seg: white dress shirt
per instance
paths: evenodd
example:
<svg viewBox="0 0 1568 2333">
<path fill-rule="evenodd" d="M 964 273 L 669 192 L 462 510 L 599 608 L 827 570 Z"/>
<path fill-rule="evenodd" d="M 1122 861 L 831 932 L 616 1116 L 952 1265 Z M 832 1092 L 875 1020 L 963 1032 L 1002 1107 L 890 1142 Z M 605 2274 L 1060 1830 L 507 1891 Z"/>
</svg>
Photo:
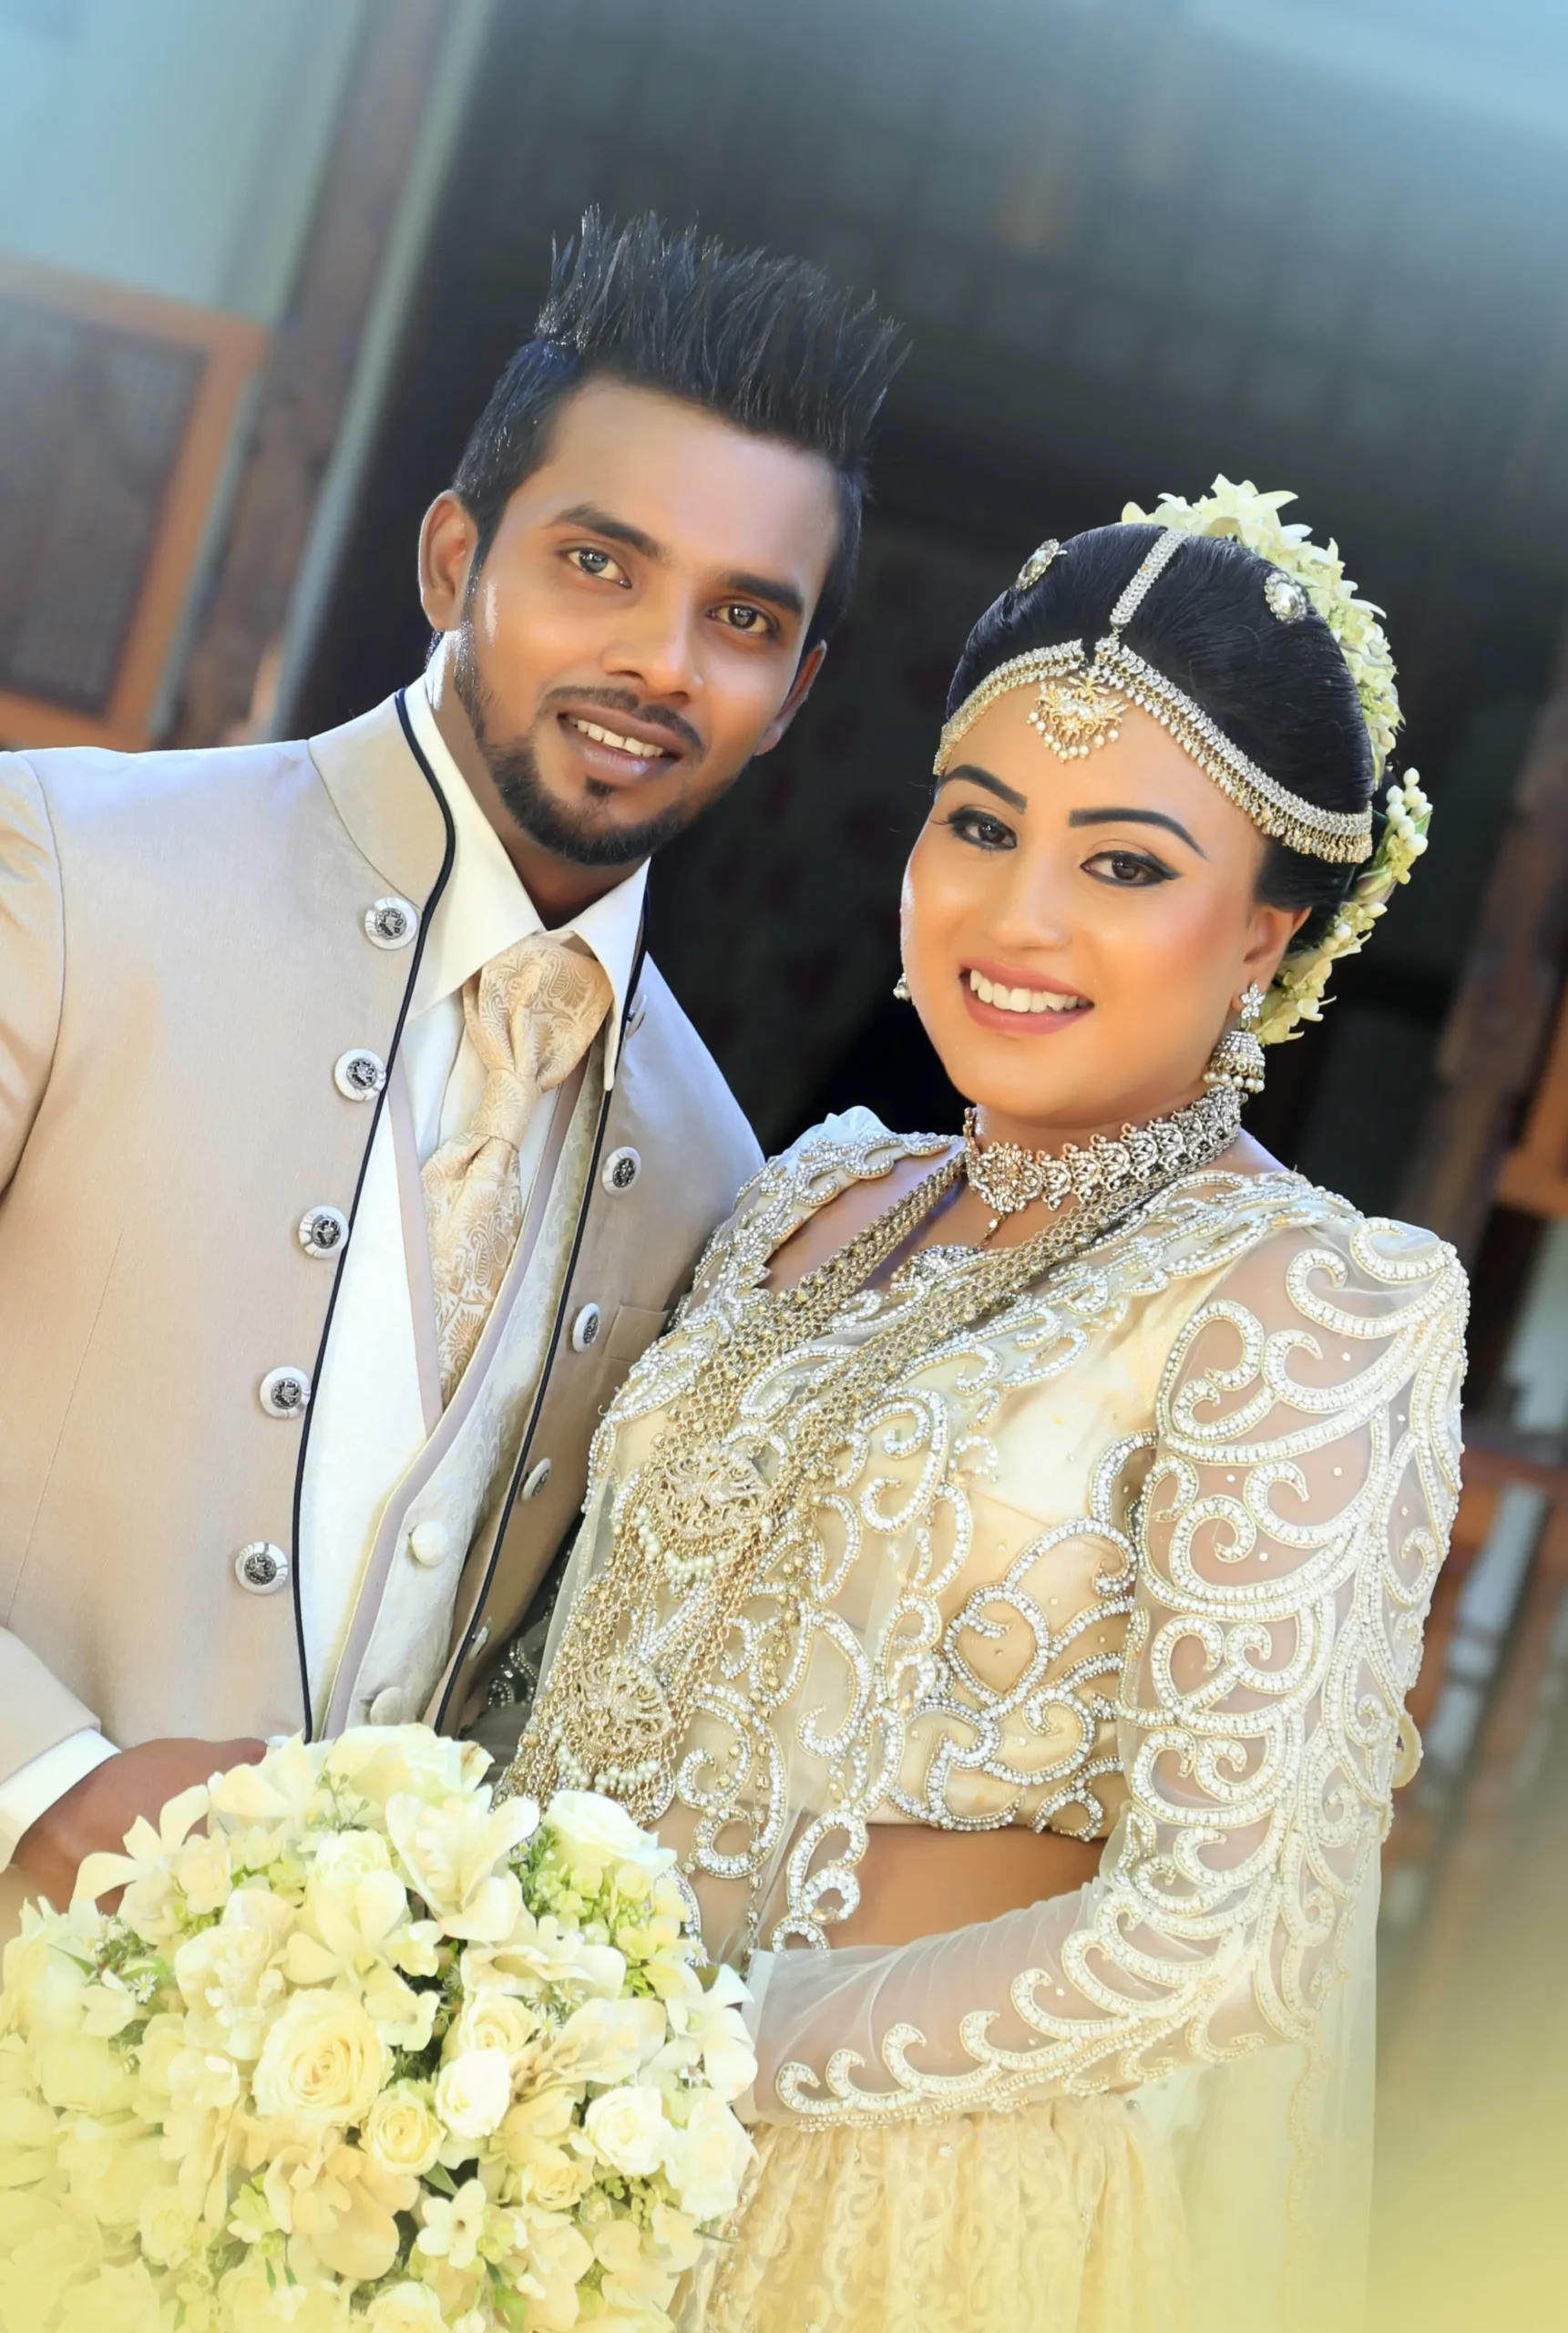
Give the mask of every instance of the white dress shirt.
<svg viewBox="0 0 1568 2333">
<path fill-rule="evenodd" d="M 405 1233 L 406 1193 L 400 1190 L 390 1094 L 378 1120 L 342 1272 L 333 1332 L 317 1387 L 301 1505 L 301 1608 L 313 1712 L 318 1724 L 329 1701 L 365 1568 L 387 1501 L 432 1431 L 429 1382 L 422 1382 Z M 546 927 L 441 736 L 423 681 L 405 692 L 410 723 L 452 812 L 456 851 L 447 887 L 434 910 L 393 1077 L 404 1079 L 419 1164 L 472 1120 L 487 1075 L 465 1027 L 461 993 L 468 979 L 494 956 Z M 619 1033 L 635 962 L 646 879 L 645 864 L 561 927 L 600 961 L 614 995 L 600 1045 L 604 1086 L 613 1084 Z M 83 1730 L 0 1783 L 0 1869 L 7 1864 L 23 1832 L 75 1783 L 116 1750 L 100 1732 Z M 528 1213 L 558 1097 L 547 1092 L 537 1104 L 518 1154 L 524 1213 Z M 423 1623 L 444 1640 L 450 1623 L 455 1578 L 449 1568 L 431 1577 L 432 1607 Z"/>
</svg>

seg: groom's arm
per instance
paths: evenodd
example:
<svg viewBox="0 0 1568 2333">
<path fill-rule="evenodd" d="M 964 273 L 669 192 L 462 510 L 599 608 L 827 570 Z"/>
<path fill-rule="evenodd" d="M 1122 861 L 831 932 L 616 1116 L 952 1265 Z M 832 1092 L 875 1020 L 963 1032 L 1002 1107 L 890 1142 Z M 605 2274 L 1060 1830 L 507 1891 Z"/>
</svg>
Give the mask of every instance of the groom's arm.
<svg viewBox="0 0 1568 2333">
<path fill-rule="evenodd" d="M 63 997 L 65 951 L 63 900 L 58 858 L 43 791 L 30 765 L 18 755 L 0 754 L 0 1200 L 10 1182 L 46 1089 L 58 1032 Z"/>
<path fill-rule="evenodd" d="M 158 1742 L 118 1754 L 97 1730 L 95 1716 L 19 1637 L 0 1629 L 0 1868 L 11 1861 L 23 1869 L 31 1887 L 62 1906 L 68 1902 L 78 1861 L 94 1849 L 117 1849 L 138 1813 L 154 1817 L 169 1795 L 224 1767 L 262 1754 L 261 1743 Z M 60 1023 L 65 974 L 65 917 L 59 859 L 44 791 L 35 770 L 23 755 L 0 753 L 0 1208 L 27 1144 L 48 1085 Z M 21 1525 L 0 1510 L 0 1532 Z"/>
<path fill-rule="evenodd" d="M 156 1824 L 160 1809 L 174 1796 L 237 1764 L 258 1762 L 266 1752 L 263 1741 L 243 1738 L 217 1743 L 190 1738 L 153 1741 L 119 1753 L 95 1733 L 90 1740 L 102 1745 L 102 1754 L 31 1824 L 15 1846 L 13 1861 L 26 1877 L 30 1893 L 45 1896 L 59 1909 L 70 1903 L 78 1866 L 89 1853 L 120 1851 L 126 1835 L 139 1814 Z"/>
<path fill-rule="evenodd" d="M 59 861 L 46 802 L 36 774 L 23 755 L 0 754 L 0 1207 L 42 1105 L 52 1066 L 62 1010 L 65 953 L 64 909 Z M 13 1742 L 0 1766 L 0 1866 L 10 1862 L 19 1839 L 48 1807 L 113 1752 L 88 1711 L 20 1639 L 0 1629 L 0 1701 Z"/>
</svg>

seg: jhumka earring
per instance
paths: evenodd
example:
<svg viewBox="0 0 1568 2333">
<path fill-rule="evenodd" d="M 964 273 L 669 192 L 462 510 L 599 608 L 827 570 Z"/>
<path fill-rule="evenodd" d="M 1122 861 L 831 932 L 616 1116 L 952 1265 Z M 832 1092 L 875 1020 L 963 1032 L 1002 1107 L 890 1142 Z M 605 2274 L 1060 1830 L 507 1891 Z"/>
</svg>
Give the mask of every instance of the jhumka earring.
<svg viewBox="0 0 1568 2333">
<path fill-rule="evenodd" d="M 911 993 L 905 972 L 901 971 L 892 992 L 894 998 L 902 1002 L 911 1001 Z"/>
<path fill-rule="evenodd" d="M 1265 1058 L 1262 1047 L 1252 1030 L 1266 1002 L 1264 992 L 1255 982 L 1250 983 L 1239 1001 L 1240 1025 L 1224 1032 L 1214 1047 L 1203 1078 L 1205 1085 L 1229 1087 L 1245 1094 L 1261 1094 L 1265 1081 Z"/>
</svg>

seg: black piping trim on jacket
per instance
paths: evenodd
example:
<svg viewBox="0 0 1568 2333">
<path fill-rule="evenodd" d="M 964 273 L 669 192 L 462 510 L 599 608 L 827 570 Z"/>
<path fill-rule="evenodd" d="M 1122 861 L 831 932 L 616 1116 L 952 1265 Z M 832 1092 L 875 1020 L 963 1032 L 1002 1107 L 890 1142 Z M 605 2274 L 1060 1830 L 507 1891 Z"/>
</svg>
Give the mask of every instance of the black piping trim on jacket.
<svg viewBox="0 0 1568 2333">
<path fill-rule="evenodd" d="M 583 1198 L 555 1320 L 507 1493 L 493 1540 L 484 1577 L 461 1642 L 454 1651 L 450 1676 L 435 1719 L 437 1731 L 445 1723 L 463 1673 L 469 1644 L 492 1586 L 501 1549 L 528 1465 L 557 1355 L 594 1194 L 598 1187 L 598 1169 L 613 1097 L 613 1088 L 607 1087 L 602 1096 L 598 1126 L 584 1186 Z M 646 957 L 646 916 L 640 930 L 621 1019 L 619 1045 L 624 1047 L 627 1027 Z M 566 1528 L 569 1534 L 579 1517 L 575 1514 Z"/>
<path fill-rule="evenodd" d="M 412 962 L 386 1059 L 387 1079 L 376 1099 L 349 1215 L 349 1230 L 334 1273 L 313 1374 L 313 1397 L 302 1422 L 292 1508 L 292 1554 L 291 1579 L 304 1718 L 303 1733 L 307 1742 L 313 1737 L 313 1714 L 311 1702 L 308 1655 L 304 1637 L 301 1581 L 301 1533 L 303 1485 L 314 1407 L 314 1393 L 320 1386 L 342 1279 L 375 1137 L 387 1100 L 390 1080 L 429 932 L 431 914 L 447 885 L 455 858 L 456 836 L 452 813 L 438 781 L 415 735 L 405 706 L 403 690 L 395 694 L 396 712 L 407 745 L 440 807 L 446 836 L 444 855 L 434 886 L 422 907 Z"/>
</svg>

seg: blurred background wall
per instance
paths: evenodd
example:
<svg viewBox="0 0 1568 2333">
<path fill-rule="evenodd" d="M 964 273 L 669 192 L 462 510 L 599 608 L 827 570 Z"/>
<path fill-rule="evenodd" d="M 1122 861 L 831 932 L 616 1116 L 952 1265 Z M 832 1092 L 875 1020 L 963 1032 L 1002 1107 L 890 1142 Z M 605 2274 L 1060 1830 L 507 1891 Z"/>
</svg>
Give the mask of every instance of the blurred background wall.
<svg viewBox="0 0 1568 2333">
<path fill-rule="evenodd" d="M 364 16 L 364 0 L 160 0 L 150 8 L 109 0 L 7 0 L 0 8 L 0 243 L 15 253 L 273 324 L 284 310 Z"/>
<path fill-rule="evenodd" d="M 1305 1168 L 1376 1207 L 1398 1200 L 1440 1031 L 1556 642 L 1568 581 L 1568 257 L 1559 228 L 1568 193 L 1568 20 L 1560 10 L 1450 0 L 1087 5 L 1081 0 L 538 0 L 499 8 L 366 479 L 361 561 L 345 568 L 296 711 L 313 724 L 345 713 L 411 670 L 422 647 L 406 559 L 415 520 L 542 289 L 550 238 L 569 235 L 584 202 L 699 219 L 723 236 L 803 251 L 907 318 L 914 347 L 882 430 L 866 591 L 810 719 L 657 874 L 654 912 L 661 961 L 714 1044 L 766 1142 L 851 1094 L 922 1117 L 951 1106 L 913 1074 L 890 989 L 895 875 L 916 820 L 941 692 L 966 626 L 1034 543 L 1226 472 L 1297 489 L 1303 516 L 1338 538 L 1363 591 L 1389 608 L 1411 723 L 1406 745 L 1440 803 L 1435 849 L 1378 945 L 1345 982 L 1328 1029 L 1276 1065 L 1269 1131 Z"/>
<path fill-rule="evenodd" d="M 957 1105 L 892 988 L 897 874 L 919 817 L 946 681 L 968 623 L 1036 543 L 1226 474 L 1287 488 L 1390 621 L 1415 762 L 1437 803 L 1434 847 L 1368 953 L 1340 976 L 1326 1026 L 1273 1060 L 1255 1126 L 1286 1158 L 1372 1209 L 1400 1206 L 1460 1239 L 1476 1273 L 1469 1485 L 1419 1696 L 1430 1754 L 1389 1845 L 1389 1965 L 1406 2002 L 1403 2098 L 1419 2121 L 1422 2043 L 1450 2014 L 1488 1868 L 1568 1762 L 1568 1021 L 1560 1017 L 1568 919 L 1568 13 L 1558 0 L 0 0 L 0 738 L 185 744 L 315 729 L 356 713 L 418 672 L 425 643 L 415 588 L 415 531 L 587 202 L 809 255 L 907 320 L 914 351 L 884 416 L 860 598 L 804 720 L 654 871 L 652 945 L 768 1144 L 856 1098 L 899 1123 L 952 1125 Z"/>
</svg>

